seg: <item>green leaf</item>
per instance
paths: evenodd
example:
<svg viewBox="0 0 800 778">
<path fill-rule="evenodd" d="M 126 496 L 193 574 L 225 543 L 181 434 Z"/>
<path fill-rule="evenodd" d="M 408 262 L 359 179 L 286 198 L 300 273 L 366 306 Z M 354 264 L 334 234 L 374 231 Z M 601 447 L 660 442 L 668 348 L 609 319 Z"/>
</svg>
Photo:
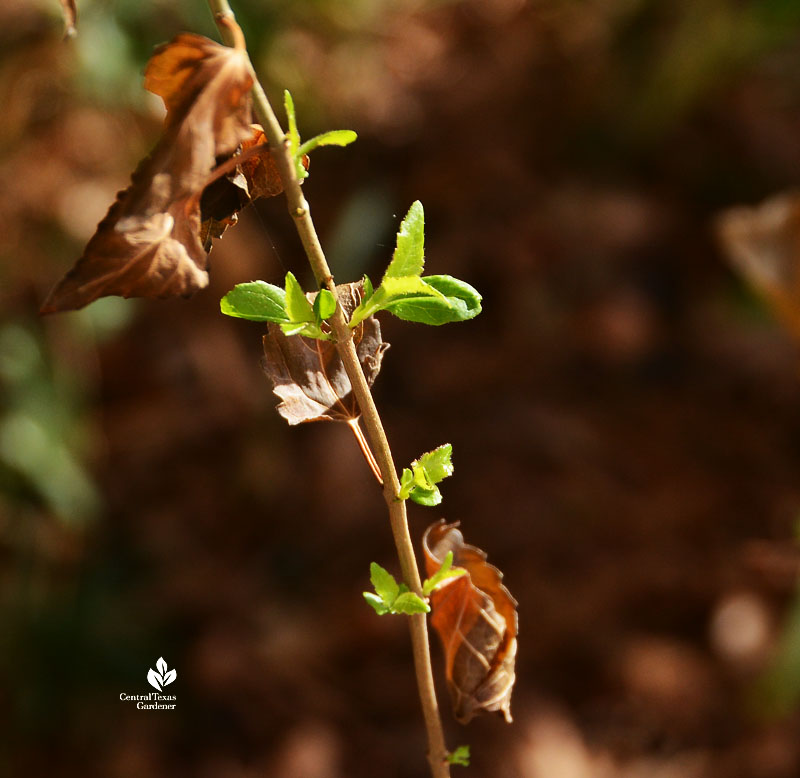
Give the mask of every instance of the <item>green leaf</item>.
<svg viewBox="0 0 800 778">
<path fill-rule="evenodd" d="M 263 281 L 255 281 L 238 285 L 221 299 L 220 308 L 223 313 L 229 316 L 256 321 L 268 321 L 278 323 L 290 321 L 286 309 L 286 295 L 283 289 Z"/>
<path fill-rule="evenodd" d="M 286 276 L 286 309 L 289 319 L 292 323 L 310 322 L 314 322 L 315 318 L 312 306 L 308 300 L 302 288 L 293 274 L 289 271 Z"/>
<path fill-rule="evenodd" d="M 415 464 L 426 473 L 428 483 L 435 484 L 452 475 L 454 471 L 452 460 L 452 444 L 447 443 L 440 446 L 431 452 L 427 452 L 418 459 Z"/>
<path fill-rule="evenodd" d="M 362 302 L 367 302 L 372 296 L 374 292 L 373 286 L 371 281 L 367 275 L 365 274 L 362 279 L 363 294 L 362 298 Z"/>
<path fill-rule="evenodd" d="M 430 608 L 428 604 L 417 595 L 409 591 L 399 595 L 395 600 L 392 607 L 392 613 L 412 615 L 418 613 L 426 613 L 430 612 Z"/>
<path fill-rule="evenodd" d="M 370 579 L 377 593 L 381 598 L 384 603 L 391 607 L 400 592 L 400 586 L 392 575 L 378 564 L 373 562 L 370 566 Z"/>
<path fill-rule="evenodd" d="M 436 484 L 453 473 L 452 456 L 452 444 L 444 444 L 431 452 L 427 452 L 412 463 L 411 470 L 404 468 L 401 478 L 401 487 L 398 497 L 402 499 L 410 499 L 418 504 L 430 507 L 440 504 L 442 500 L 442 496 Z"/>
<path fill-rule="evenodd" d="M 384 278 L 382 284 L 372 295 L 368 301 L 363 301 L 355 310 L 351 316 L 350 327 L 355 327 L 358 323 L 381 310 L 389 308 L 396 301 L 418 299 L 422 297 L 432 297 L 438 299 L 445 306 L 449 306 L 449 301 L 440 292 L 417 276 Z"/>
<path fill-rule="evenodd" d="M 409 590 L 408 586 L 403 583 L 398 583 L 392 575 L 378 564 L 373 562 L 370 566 L 371 580 L 376 592 L 375 594 L 368 592 L 363 593 L 364 598 L 379 615 L 383 615 L 387 613 L 400 614 L 409 614 L 429 612 L 430 608 L 424 600 Z"/>
<path fill-rule="evenodd" d="M 423 583 L 423 593 L 427 598 L 439 584 L 445 580 L 466 574 L 466 570 L 462 568 L 452 569 L 453 551 L 448 551 L 442 564 L 437 572 Z"/>
<path fill-rule="evenodd" d="M 430 489 L 419 487 L 414 488 L 410 495 L 410 499 L 416 503 L 428 507 L 434 507 L 442 502 L 442 496 L 439 488 L 435 486 Z"/>
<path fill-rule="evenodd" d="M 316 322 L 282 322 L 280 325 L 281 329 L 286 336 L 300 335 L 301 336 L 315 339 L 329 341 L 332 339 L 330 334 L 323 332 L 320 327 Z"/>
<path fill-rule="evenodd" d="M 299 152 L 300 142 L 300 137 L 297 126 L 295 108 L 292 96 L 288 90 L 284 90 L 284 105 L 287 117 L 289 129 L 287 135 L 289 142 L 289 148 L 295 167 L 296 178 L 301 181 L 307 177 L 308 173 L 305 167 L 302 163 L 303 154 Z"/>
<path fill-rule="evenodd" d="M 437 326 L 447 323 L 470 320 L 481 312 L 481 295 L 470 285 L 458 279 L 445 275 L 437 276 L 427 276 L 422 278 L 426 285 L 438 291 L 449 303 L 445 306 L 440 298 L 430 296 L 389 301 L 384 307 L 400 319 Z"/>
<path fill-rule="evenodd" d="M 457 747 L 454 751 L 448 754 L 446 758 L 450 764 L 462 766 L 469 766 L 470 760 L 470 747 L 467 745 L 462 745 Z"/>
<path fill-rule="evenodd" d="M 336 299 L 329 290 L 323 289 L 318 293 L 313 305 L 313 311 L 317 321 L 325 320 L 333 314 L 336 308 Z"/>
<path fill-rule="evenodd" d="M 354 131 L 348 130 L 335 130 L 320 134 L 303 143 L 299 148 L 296 156 L 301 157 L 308 154 L 316 148 L 322 146 L 338 146 L 343 147 L 352 143 L 357 139 L 357 135 Z"/>
<path fill-rule="evenodd" d="M 403 220 L 397 236 L 396 246 L 391 263 L 387 269 L 382 284 L 388 278 L 397 278 L 409 276 L 419 276 L 423 270 L 424 262 L 424 210 L 420 201 L 415 201 L 411 206 L 406 216 Z"/>
<path fill-rule="evenodd" d="M 284 90 L 284 105 L 288 123 L 289 131 L 288 130 L 289 148 L 294 157 L 300 144 L 300 138 L 297 126 L 295 108 L 292 96 L 289 90 Z"/>
<path fill-rule="evenodd" d="M 390 609 L 377 594 L 367 592 L 363 592 L 363 595 L 368 604 L 375 610 L 378 615 L 384 615 L 390 612 Z"/>
<path fill-rule="evenodd" d="M 400 488 L 398 496 L 398 499 L 404 500 L 408 498 L 414 486 L 414 475 L 411 469 L 407 468 L 404 468 L 400 479 Z"/>
</svg>

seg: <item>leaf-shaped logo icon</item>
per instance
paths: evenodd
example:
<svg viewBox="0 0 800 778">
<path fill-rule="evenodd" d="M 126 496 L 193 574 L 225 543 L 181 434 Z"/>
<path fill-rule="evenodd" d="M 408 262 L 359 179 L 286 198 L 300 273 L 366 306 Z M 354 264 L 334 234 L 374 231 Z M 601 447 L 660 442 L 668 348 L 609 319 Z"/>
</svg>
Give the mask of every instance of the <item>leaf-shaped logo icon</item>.
<svg viewBox="0 0 800 778">
<path fill-rule="evenodd" d="M 161 675 L 156 672 L 152 668 L 148 670 L 147 678 L 148 682 L 158 691 L 162 691 L 163 679 Z"/>
<path fill-rule="evenodd" d="M 162 691 L 163 687 L 173 682 L 177 676 L 176 670 L 169 670 L 166 662 L 161 656 L 156 663 L 157 671 L 150 668 L 147 675 L 148 682 L 158 691 Z"/>
</svg>

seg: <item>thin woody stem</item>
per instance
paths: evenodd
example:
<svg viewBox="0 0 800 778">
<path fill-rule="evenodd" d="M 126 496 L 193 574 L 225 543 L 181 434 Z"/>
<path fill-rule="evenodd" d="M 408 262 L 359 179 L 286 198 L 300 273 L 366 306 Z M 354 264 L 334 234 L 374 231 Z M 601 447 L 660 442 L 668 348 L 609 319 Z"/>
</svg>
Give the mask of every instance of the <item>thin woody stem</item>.
<svg viewBox="0 0 800 778">
<path fill-rule="evenodd" d="M 384 498 L 387 504 L 392 532 L 404 581 L 415 594 L 423 596 L 420 575 L 408 527 L 405 501 L 398 499 L 400 484 L 385 431 L 357 356 L 350 329 L 339 304 L 331 318 L 331 323 L 336 339 L 336 346 L 364 419 L 366 434 L 382 477 Z M 303 194 L 285 134 L 259 81 L 255 77 L 252 93 L 255 114 L 266 134 L 272 155 L 284 184 L 288 207 L 308 259 L 318 283 L 326 288 L 338 299 L 334 281 L 310 214 L 310 207 Z M 428 736 L 428 759 L 433 778 L 450 778 L 449 765 L 432 673 L 426 617 L 424 613 L 409 616 L 412 645 L 418 689 Z M 227 0 L 207 0 L 226 45 L 242 47 L 241 34 Z"/>
<path fill-rule="evenodd" d="M 358 418 L 347 421 L 348 425 L 352 432 L 358 444 L 367 463 L 379 484 L 383 487 L 383 479 L 378 465 L 375 459 L 368 442 L 365 437 L 361 429 Z"/>
</svg>

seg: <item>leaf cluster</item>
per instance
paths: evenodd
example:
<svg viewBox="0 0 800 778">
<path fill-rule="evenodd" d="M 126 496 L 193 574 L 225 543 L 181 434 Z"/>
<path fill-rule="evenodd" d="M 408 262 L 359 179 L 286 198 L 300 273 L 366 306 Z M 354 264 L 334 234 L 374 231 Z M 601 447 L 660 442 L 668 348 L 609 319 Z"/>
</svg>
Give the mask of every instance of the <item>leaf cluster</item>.
<svg viewBox="0 0 800 778">
<path fill-rule="evenodd" d="M 375 593 L 366 592 L 362 593 L 365 599 L 379 615 L 392 614 L 404 614 L 425 613 L 430 612 L 430 608 L 426 600 L 411 592 L 406 584 L 397 582 L 392 575 L 378 564 L 373 562 L 370 567 L 371 581 L 375 589 Z M 446 580 L 464 575 L 467 571 L 457 568 L 452 568 L 453 555 L 451 551 L 445 558 L 439 569 L 423 583 L 423 593 L 426 599 L 442 583 Z"/>
<path fill-rule="evenodd" d="M 443 444 L 434 450 L 426 453 L 412 463 L 410 468 L 403 469 L 400 481 L 399 499 L 410 499 L 421 505 L 432 507 L 442 503 L 442 496 L 437 484 L 445 478 L 453 474 L 454 470 L 452 462 L 452 444 Z"/>
<path fill-rule="evenodd" d="M 354 327 L 364 319 L 383 309 L 404 320 L 432 325 L 469 320 L 481 312 L 481 296 L 471 285 L 447 275 L 421 276 L 424 266 L 424 210 L 420 201 L 415 201 L 404 218 L 397 236 L 393 257 L 378 287 L 374 288 L 368 277 L 364 278 L 364 299 L 351 317 L 350 326 Z"/>
<path fill-rule="evenodd" d="M 428 613 L 430 608 L 427 602 L 411 591 L 406 584 L 397 582 L 393 575 L 373 561 L 370 566 L 370 578 L 376 593 L 367 592 L 363 593 L 364 598 L 379 615 L 392 614 L 401 614 L 412 615 L 418 613 Z"/>
<path fill-rule="evenodd" d="M 377 289 L 366 275 L 362 282 L 362 300 L 350 316 L 349 325 L 352 329 L 379 311 L 385 310 L 404 320 L 433 325 L 469 320 L 481 312 L 481 295 L 469 284 L 447 275 L 421 276 L 424 265 L 424 213 L 422 203 L 415 201 L 401 224 L 393 257 Z M 333 313 L 333 307 L 326 313 L 331 302 L 321 303 L 321 307 L 312 317 L 300 298 L 301 292 L 290 272 L 286 279 L 286 291 L 262 281 L 239 284 L 222 299 L 221 309 L 226 315 L 257 321 L 266 321 L 280 324 L 286 333 L 328 339 L 327 333 L 318 327 L 321 321 Z M 327 136 L 336 136 L 340 131 L 319 136 L 300 146 L 290 121 L 289 141 L 297 165 L 305 171 L 297 155 L 310 144 L 325 145 Z M 293 107 L 290 96 L 286 110 L 293 116 Z"/>
<path fill-rule="evenodd" d="M 289 271 L 286 276 L 284 288 L 262 281 L 254 281 L 238 285 L 221 299 L 220 308 L 222 313 L 234 317 L 263 322 L 271 322 L 279 325 L 285 335 L 298 335 L 323 340 L 330 340 L 330 333 L 322 329 L 322 323 L 334 313 L 336 306 L 336 299 L 328 290 L 323 289 L 310 302 L 294 275 Z"/>
</svg>

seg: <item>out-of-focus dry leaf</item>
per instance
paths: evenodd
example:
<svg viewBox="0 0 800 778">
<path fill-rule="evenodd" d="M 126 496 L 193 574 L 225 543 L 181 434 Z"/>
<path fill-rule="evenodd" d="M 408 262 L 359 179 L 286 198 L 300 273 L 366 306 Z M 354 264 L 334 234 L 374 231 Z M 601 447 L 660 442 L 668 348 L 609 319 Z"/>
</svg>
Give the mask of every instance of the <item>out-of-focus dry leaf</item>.
<svg viewBox="0 0 800 778">
<path fill-rule="evenodd" d="M 469 722 L 480 711 L 501 712 L 507 722 L 511 722 L 510 699 L 515 679 L 518 621 L 515 601 L 502 582 L 502 572 L 486 562 L 486 554 L 476 547 L 466 544 L 456 524 L 447 524 L 442 520 L 426 529 L 423 544 L 427 575 L 432 576 L 440 567 L 449 551 L 453 551 L 453 566 L 465 569 L 466 575 L 444 580 L 431 594 L 431 622 L 441 638 L 445 653 L 446 676 L 456 718 L 461 723 Z"/>
<path fill-rule="evenodd" d="M 265 369 L 274 386 L 274 393 L 283 400 L 278 406 L 279 413 L 292 425 L 313 421 L 351 421 L 361 415 L 350 382 L 333 343 L 295 335 L 287 337 L 276 324 L 270 323 L 263 339 L 265 355 Z M 383 354 L 390 344 L 382 341 L 379 322 L 373 317 L 369 317 L 354 329 L 354 339 L 358 356 L 368 382 L 371 386 L 380 371 Z M 348 317 L 361 301 L 363 285 L 359 282 L 337 286 L 339 301 Z M 312 301 L 315 295 L 307 295 Z"/>
<path fill-rule="evenodd" d="M 64 34 L 65 38 L 69 38 L 75 36 L 77 32 L 76 26 L 77 20 L 77 11 L 76 0 L 60 0 L 62 8 L 64 20 Z"/>
<path fill-rule="evenodd" d="M 800 192 L 790 192 L 773 197 L 757 207 L 736 207 L 721 213 L 716 222 L 717 233 L 728 257 L 734 266 L 768 301 L 795 337 L 800 337 Z"/>
<path fill-rule="evenodd" d="M 46 313 L 79 308 L 102 296 L 112 295 L 160 298 L 190 294 L 207 285 L 207 256 L 200 238 L 200 198 L 218 158 L 230 156 L 240 144 L 251 137 L 249 90 L 254 81 L 245 52 L 219 45 L 199 35 L 182 34 L 157 50 L 146 69 L 145 86 L 163 98 L 167 108 L 166 131 L 154 149 L 133 174 L 131 186 L 121 193 L 89 242 L 82 257 L 49 296 L 41 310 Z"/>
</svg>

